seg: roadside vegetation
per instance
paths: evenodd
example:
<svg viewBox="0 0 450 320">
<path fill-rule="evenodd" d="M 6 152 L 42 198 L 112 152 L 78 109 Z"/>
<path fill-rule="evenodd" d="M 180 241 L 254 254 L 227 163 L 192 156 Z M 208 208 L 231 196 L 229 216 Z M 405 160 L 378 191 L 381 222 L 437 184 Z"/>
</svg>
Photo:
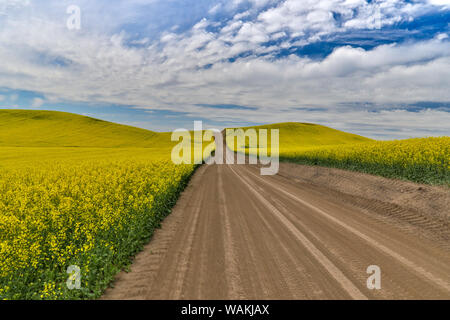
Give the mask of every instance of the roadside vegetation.
<svg viewBox="0 0 450 320">
<path fill-rule="evenodd" d="M 258 130 L 280 128 L 280 160 L 308 165 L 316 165 L 358 171 L 390 178 L 395 178 L 413 181 L 419 183 L 450 186 L 450 137 L 423 138 L 389 141 L 375 141 L 318 125 L 295 123 L 285 123 L 266 126 L 252 127 Z M 245 145 L 236 146 L 235 151 L 253 154 L 257 153 L 258 149 L 249 148 Z M 268 136 L 270 142 L 270 129 Z M 270 153 L 270 143 L 268 147 Z"/>
<path fill-rule="evenodd" d="M 173 144 L 170 140 L 170 134 L 161 134 L 65 113 L 34 111 L 0 111 L 0 205 L 0 299 L 90 299 L 99 297 L 118 272 L 129 265 L 133 256 L 146 244 L 161 221 L 170 211 L 195 169 L 195 165 L 175 165 L 169 160 Z M 70 283 L 76 284 L 76 272 L 66 273 L 70 266 L 79 267 L 80 290 L 70 290 L 66 284 L 71 275 Z"/>
</svg>

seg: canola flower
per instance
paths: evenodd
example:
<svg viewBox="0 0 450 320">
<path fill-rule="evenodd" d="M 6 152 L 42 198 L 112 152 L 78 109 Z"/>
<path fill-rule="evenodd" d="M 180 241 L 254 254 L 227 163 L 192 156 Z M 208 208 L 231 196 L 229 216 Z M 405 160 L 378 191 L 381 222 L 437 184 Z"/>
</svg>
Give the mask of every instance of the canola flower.
<svg viewBox="0 0 450 320">
<path fill-rule="evenodd" d="M 0 168 L 0 299 L 86 299 L 99 297 L 116 273 L 130 263 L 130 257 L 139 251 L 163 218 L 169 213 L 179 194 L 195 169 L 195 165 L 175 165 L 159 156 L 154 158 L 136 157 L 131 153 L 120 157 L 100 157 L 84 161 L 65 160 L 41 162 L 35 166 Z M 66 284 L 70 274 L 65 273 L 70 265 L 80 266 L 81 289 L 70 291 Z"/>
<path fill-rule="evenodd" d="M 280 160 L 309 165 L 316 165 L 346 169 L 384 176 L 383 177 L 404 179 L 420 183 L 443 185 L 450 186 L 450 137 L 435 137 L 388 141 L 371 141 L 356 143 L 310 146 L 312 145 L 301 145 L 302 137 L 298 136 L 299 143 L 291 145 L 286 144 L 281 137 L 280 144 Z M 250 148 L 245 145 L 235 145 L 233 151 L 256 155 L 261 151 L 258 147 Z M 270 145 L 265 152 L 270 155 Z"/>
<path fill-rule="evenodd" d="M 439 137 L 437 138 L 419 138 L 403 140 L 369 142 L 365 143 L 301 148 L 285 148 L 281 150 L 280 155 L 281 160 L 291 161 L 306 164 L 327 166 L 348 169 L 395 178 L 405 179 L 421 183 L 450 185 L 450 137 Z"/>
</svg>

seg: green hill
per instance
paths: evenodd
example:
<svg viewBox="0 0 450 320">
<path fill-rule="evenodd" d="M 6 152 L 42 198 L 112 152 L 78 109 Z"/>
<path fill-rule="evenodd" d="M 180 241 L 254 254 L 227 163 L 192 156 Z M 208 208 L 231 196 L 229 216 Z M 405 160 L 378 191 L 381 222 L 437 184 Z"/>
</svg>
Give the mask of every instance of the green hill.
<svg viewBox="0 0 450 320">
<path fill-rule="evenodd" d="M 167 147 L 171 145 L 170 138 L 170 133 L 158 133 L 143 129 L 113 123 L 88 117 L 64 112 L 29 110 L 0 110 L 0 146 L 5 147 L 95 147 L 99 148 L 128 147 L 132 148 L 139 147 L 153 148 L 158 147 Z M 304 123 L 294 123 L 291 122 L 242 128 L 246 129 L 253 128 L 257 130 L 262 129 L 280 129 L 280 151 L 314 146 L 348 144 L 371 141 L 370 139 L 319 125 Z"/>
<path fill-rule="evenodd" d="M 286 122 L 288 123 L 283 123 L 241 128 L 245 130 L 253 128 L 257 130 L 262 129 L 268 129 L 269 135 L 269 146 L 270 144 L 270 129 L 279 129 L 280 141 L 280 152 L 297 149 L 307 148 L 317 146 L 350 144 L 373 141 L 374 140 L 357 135 L 348 133 L 320 125 L 305 123 Z M 237 146 L 239 150 L 243 146 Z"/>
<path fill-rule="evenodd" d="M 0 146 L 19 147 L 98 147 L 102 148 L 121 147 L 157 147 L 162 146 L 167 147 L 170 142 L 170 133 L 159 133 L 124 125 L 117 124 L 84 116 L 63 112 L 47 111 L 25 110 L 0 110 Z"/>
</svg>

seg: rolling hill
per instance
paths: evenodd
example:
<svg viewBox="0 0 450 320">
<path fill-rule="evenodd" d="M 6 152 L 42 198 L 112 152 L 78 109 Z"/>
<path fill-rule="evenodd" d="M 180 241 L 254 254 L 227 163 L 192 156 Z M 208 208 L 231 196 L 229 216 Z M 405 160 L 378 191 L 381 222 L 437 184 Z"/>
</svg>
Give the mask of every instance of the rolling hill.
<svg viewBox="0 0 450 320">
<path fill-rule="evenodd" d="M 267 129 L 269 134 L 269 147 L 270 145 L 270 129 L 279 129 L 280 141 L 280 152 L 297 149 L 329 145 L 338 145 L 359 143 L 372 141 L 374 140 L 357 135 L 348 133 L 320 125 L 306 123 L 286 122 L 288 123 L 283 123 L 241 128 L 244 129 L 254 129 L 257 131 L 260 129 Z M 241 151 L 243 146 L 237 146 L 237 149 Z"/>
<path fill-rule="evenodd" d="M 0 146 L 5 147 L 95 147 L 102 148 L 125 147 L 138 147 L 153 148 L 161 146 L 167 147 L 170 142 L 170 133 L 158 133 L 138 128 L 113 123 L 84 116 L 63 112 L 28 110 L 0 110 Z"/>
<path fill-rule="evenodd" d="M 421 183 L 441 185 L 450 185 L 449 155 L 450 137 L 435 137 L 388 141 L 378 141 L 319 125 L 303 123 L 281 123 L 270 125 L 242 128 L 246 129 L 279 129 L 280 138 L 279 155 L 280 160 L 288 162 L 306 165 L 316 165 L 363 172 L 390 178 L 402 179 Z M 247 140 L 244 144 L 241 139 L 235 146 L 234 151 L 256 155 L 260 150 L 256 147 L 251 148 Z M 270 136 L 267 151 L 271 154 Z"/>
</svg>

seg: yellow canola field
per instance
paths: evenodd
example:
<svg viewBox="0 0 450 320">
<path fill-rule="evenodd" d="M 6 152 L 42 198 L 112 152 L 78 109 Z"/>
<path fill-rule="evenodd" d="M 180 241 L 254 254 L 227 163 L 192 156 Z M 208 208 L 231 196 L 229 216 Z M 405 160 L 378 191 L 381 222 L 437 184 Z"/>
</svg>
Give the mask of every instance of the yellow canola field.
<svg viewBox="0 0 450 320">
<path fill-rule="evenodd" d="M 170 160 L 170 148 L 165 149 L 59 148 L 0 148 L 0 299 L 85 299 L 98 297 L 120 269 L 129 264 L 131 258 L 151 236 L 154 229 L 169 212 L 194 170 L 195 165 L 174 165 Z M 80 290 L 70 290 L 66 283 L 70 275 L 81 280 Z M 67 274 L 69 266 L 79 267 L 80 274 Z"/>
<path fill-rule="evenodd" d="M 436 138 L 421 138 L 391 141 L 382 141 L 353 144 L 312 147 L 300 148 L 302 147 L 284 148 L 280 151 L 280 159 L 309 164 L 351 169 L 394 178 L 401 178 L 423 183 L 440 184 L 450 184 L 450 137 L 440 137 Z"/>
<path fill-rule="evenodd" d="M 279 129 L 279 150 L 280 160 L 303 164 L 333 167 L 358 171 L 389 177 L 409 180 L 421 183 L 445 185 L 450 185 L 450 137 L 435 137 L 388 141 L 377 141 L 318 125 L 301 123 L 282 123 L 270 125 L 244 128 L 244 130 L 253 129 L 257 132 L 261 129 L 266 129 L 268 134 L 267 150 L 260 150 L 264 143 L 254 146 L 249 145 L 250 139 L 243 140 L 243 132 L 227 136 L 227 143 L 230 147 L 229 139 L 235 139 L 234 151 L 250 154 L 271 153 L 271 130 Z M 237 136 L 242 136 L 239 143 Z"/>
</svg>

